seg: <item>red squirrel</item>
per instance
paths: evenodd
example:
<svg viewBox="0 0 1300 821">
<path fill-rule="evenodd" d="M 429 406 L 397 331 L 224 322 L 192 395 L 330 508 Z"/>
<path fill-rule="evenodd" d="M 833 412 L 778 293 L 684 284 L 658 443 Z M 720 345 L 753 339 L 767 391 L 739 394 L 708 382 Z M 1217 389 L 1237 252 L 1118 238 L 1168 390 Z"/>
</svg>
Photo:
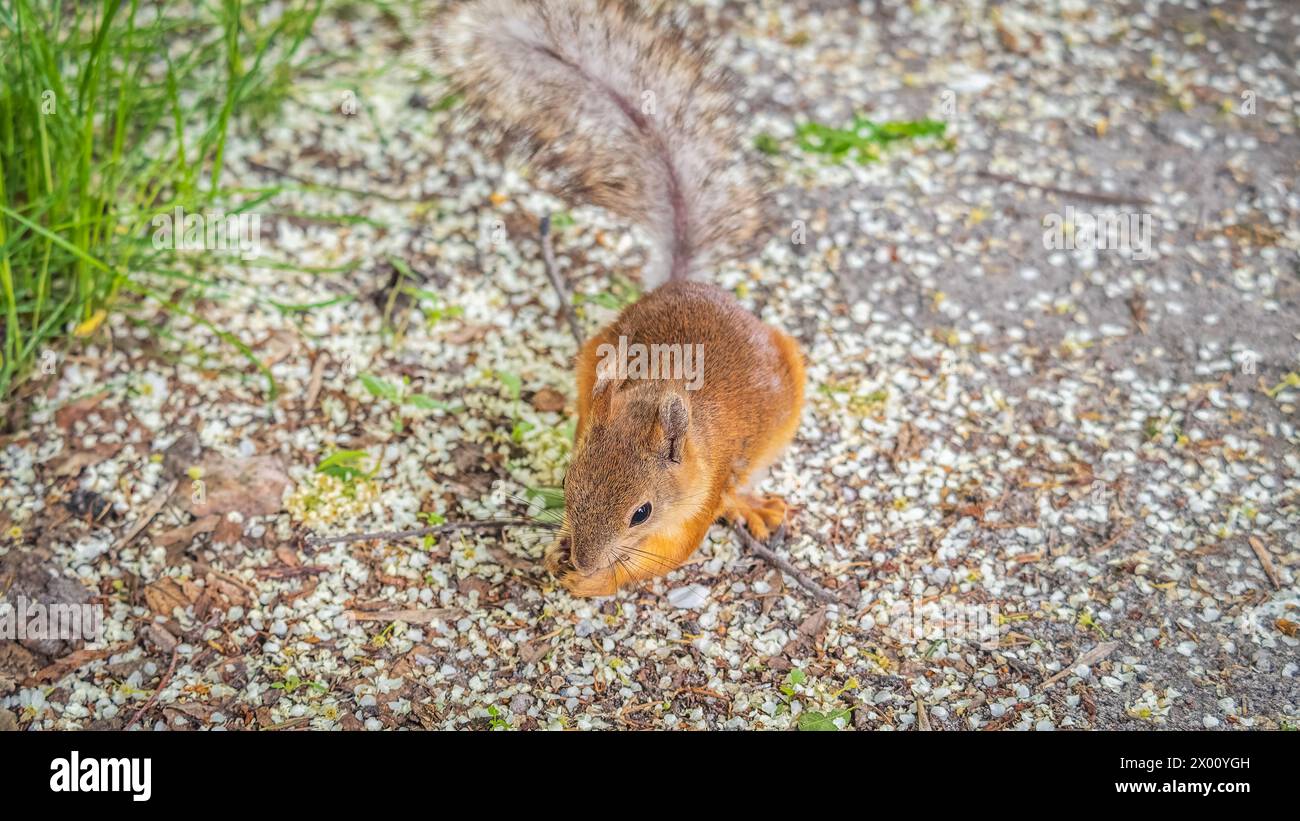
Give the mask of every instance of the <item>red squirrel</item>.
<svg viewBox="0 0 1300 821">
<path fill-rule="evenodd" d="M 438 50 L 456 90 L 483 122 L 501 128 L 503 145 L 523 149 L 559 180 L 558 193 L 571 202 L 591 202 L 644 226 L 652 242 L 643 280 L 655 287 L 581 347 L 576 365 L 578 417 L 572 461 L 564 480 L 565 513 L 559 537 L 545 553 L 545 565 L 574 596 L 608 596 L 625 584 L 665 574 L 687 560 L 719 517 L 742 524 L 763 540 L 786 516 L 783 500 L 754 492 L 754 484 L 792 439 L 799 424 L 805 378 L 802 354 L 794 339 L 756 318 L 719 287 L 695 280 L 751 241 L 759 231 L 761 194 L 737 145 L 732 81 L 668 14 L 613 0 L 472 0 L 454 7 L 439 21 Z M 610 351 L 682 351 L 700 351 L 698 380 L 669 367 L 664 374 L 620 366 Z"/>
</svg>

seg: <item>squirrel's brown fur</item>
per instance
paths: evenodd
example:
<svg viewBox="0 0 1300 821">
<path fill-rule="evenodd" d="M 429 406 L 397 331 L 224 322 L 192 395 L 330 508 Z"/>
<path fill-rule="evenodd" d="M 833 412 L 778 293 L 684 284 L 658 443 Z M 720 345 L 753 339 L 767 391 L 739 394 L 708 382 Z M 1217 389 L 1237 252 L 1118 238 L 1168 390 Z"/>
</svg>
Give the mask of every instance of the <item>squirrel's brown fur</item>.
<svg viewBox="0 0 1300 821">
<path fill-rule="evenodd" d="M 583 345 L 577 360 L 578 421 L 573 459 L 565 480 L 565 516 L 561 536 L 546 554 L 546 565 L 574 595 L 609 595 L 626 583 L 663 574 L 685 562 L 719 516 L 743 523 L 761 540 L 785 517 L 781 499 L 757 496 L 751 488 L 796 433 L 803 399 L 804 366 L 797 342 L 751 315 L 720 288 L 688 279 L 751 239 L 758 223 L 758 190 L 749 182 L 738 150 L 727 142 L 733 103 L 722 74 L 664 17 L 616 0 L 471 0 L 442 20 L 439 47 L 455 85 L 482 115 L 516 137 L 568 180 L 567 195 L 587 199 L 646 226 L 654 244 L 647 282 L 668 281 L 625 309 L 617 320 Z M 608 370 L 606 354 L 624 345 L 700 346 L 702 380 L 679 373 L 644 379 Z M 638 521 L 633 512 L 649 507 L 649 516 Z"/>
<path fill-rule="evenodd" d="M 783 519 L 785 506 L 778 498 L 754 495 L 751 485 L 788 444 L 798 425 L 803 396 L 804 368 L 798 345 L 790 337 L 756 319 L 723 290 L 703 282 L 670 281 L 625 309 L 618 319 L 584 344 L 578 358 L 578 422 L 574 458 L 566 478 L 565 534 L 547 554 L 547 565 L 574 594 L 605 596 L 627 582 L 660 575 L 681 564 L 698 547 L 710 525 L 721 516 L 744 523 L 761 540 Z M 689 390 L 685 379 L 601 378 L 601 346 L 617 347 L 621 335 L 629 345 L 672 344 L 684 339 L 703 346 L 703 377 L 697 390 Z M 649 500 L 653 507 L 650 521 L 629 527 L 631 512 Z"/>
</svg>

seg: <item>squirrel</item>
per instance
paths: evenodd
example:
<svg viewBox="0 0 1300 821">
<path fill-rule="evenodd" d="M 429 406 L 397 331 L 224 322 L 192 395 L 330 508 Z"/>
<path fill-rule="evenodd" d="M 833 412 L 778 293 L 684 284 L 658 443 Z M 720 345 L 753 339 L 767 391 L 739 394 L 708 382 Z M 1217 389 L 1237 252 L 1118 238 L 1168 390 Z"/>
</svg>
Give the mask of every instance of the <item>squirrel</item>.
<svg viewBox="0 0 1300 821">
<path fill-rule="evenodd" d="M 755 484 L 793 438 L 800 421 L 805 375 L 798 342 L 745 310 L 728 292 L 697 279 L 744 247 L 759 232 L 761 192 L 746 171 L 742 152 L 726 136 L 735 132 L 733 79 L 709 63 L 709 49 L 689 39 L 684 25 L 663 12 L 616 0 L 470 0 L 451 9 L 440 22 L 436 46 L 457 92 L 482 122 L 499 127 L 505 147 L 521 148 L 558 180 L 558 194 L 570 202 L 591 202 L 644 227 L 651 243 L 643 279 L 652 289 L 581 346 L 576 362 L 578 416 L 572 459 L 564 479 L 565 506 L 559 536 L 545 552 L 545 567 L 575 596 L 606 596 L 628 584 L 662 575 L 686 562 L 718 518 L 741 524 L 763 541 L 786 518 L 784 500 L 755 492 Z M 633 349 L 662 353 L 695 345 L 702 377 L 692 381 L 677 368 L 647 379 L 609 353 Z"/>
</svg>

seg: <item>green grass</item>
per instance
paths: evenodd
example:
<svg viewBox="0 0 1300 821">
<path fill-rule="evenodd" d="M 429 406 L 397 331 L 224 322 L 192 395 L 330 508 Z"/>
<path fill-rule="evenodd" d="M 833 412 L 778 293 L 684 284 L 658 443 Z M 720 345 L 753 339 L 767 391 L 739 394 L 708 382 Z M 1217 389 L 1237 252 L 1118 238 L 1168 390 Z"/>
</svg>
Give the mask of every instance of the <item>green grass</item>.
<svg viewBox="0 0 1300 821">
<path fill-rule="evenodd" d="M 886 147 L 899 142 L 926 138 L 945 139 L 947 127 L 945 122 L 928 119 L 917 120 L 876 122 L 857 114 L 850 125 L 842 129 L 813 121 L 801 123 L 796 127 L 795 142 L 805 152 L 823 155 L 830 161 L 839 163 L 851 158 L 863 165 L 878 161 Z M 770 134 L 762 133 L 755 138 L 755 148 L 764 154 L 775 155 L 781 153 L 781 142 Z"/>
<path fill-rule="evenodd" d="M 252 126 L 275 110 L 290 87 L 297 52 L 319 14 L 322 0 L 290 0 L 269 20 L 261 16 L 263 0 L 197 0 L 181 3 L 128 0 L 0 0 L 0 361 L 0 400 L 8 399 L 32 374 L 32 364 L 43 351 L 64 349 L 95 333 L 108 312 L 151 297 L 166 310 L 204 323 L 188 311 L 186 295 L 205 284 L 192 259 L 153 245 L 153 217 L 181 206 L 188 214 L 216 207 L 233 214 L 260 202 L 255 196 L 241 200 L 221 188 L 228 138 L 243 116 Z M 213 327 L 218 336 L 251 358 L 246 346 Z M 210 261 L 216 252 L 208 251 L 198 265 Z"/>
</svg>

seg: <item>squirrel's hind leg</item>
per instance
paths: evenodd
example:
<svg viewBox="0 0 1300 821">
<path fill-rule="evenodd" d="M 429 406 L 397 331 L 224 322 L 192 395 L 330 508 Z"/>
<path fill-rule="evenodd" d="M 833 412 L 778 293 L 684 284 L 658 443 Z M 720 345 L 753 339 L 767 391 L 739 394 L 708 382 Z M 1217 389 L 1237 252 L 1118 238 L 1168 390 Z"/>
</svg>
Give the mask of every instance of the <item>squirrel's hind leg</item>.
<svg viewBox="0 0 1300 821">
<path fill-rule="evenodd" d="M 723 494 L 721 510 L 723 517 L 734 524 L 743 523 L 757 539 L 764 540 L 785 520 L 787 506 L 779 496 L 758 493 L 754 490 L 766 475 L 768 468 L 780 455 L 794 437 L 799 423 L 803 402 L 804 369 L 802 353 L 794 339 L 776 329 L 771 329 L 773 340 L 781 354 L 788 385 L 784 418 L 773 430 L 768 431 L 761 446 L 755 448 L 734 466 L 731 480 Z"/>
<path fill-rule="evenodd" d="M 769 464 L 779 453 L 779 448 L 772 448 L 762 456 L 764 461 L 751 466 L 737 466 L 722 496 L 720 509 L 722 517 L 733 524 L 744 524 L 754 537 L 763 542 L 784 520 L 787 508 L 783 499 L 777 495 L 758 493 L 755 489 L 767 475 Z"/>
</svg>

